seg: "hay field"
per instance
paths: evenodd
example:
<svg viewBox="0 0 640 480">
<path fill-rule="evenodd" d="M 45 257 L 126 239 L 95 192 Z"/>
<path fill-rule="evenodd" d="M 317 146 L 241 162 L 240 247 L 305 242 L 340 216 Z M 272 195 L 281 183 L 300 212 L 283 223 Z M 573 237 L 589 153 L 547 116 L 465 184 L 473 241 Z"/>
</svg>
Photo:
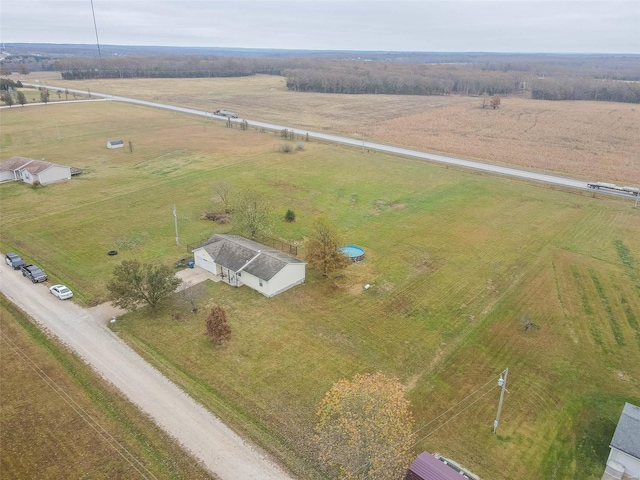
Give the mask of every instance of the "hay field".
<svg viewBox="0 0 640 480">
<path fill-rule="evenodd" d="M 176 203 L 183 242 L 234 229 L 199 219 L 201 210 L 213 207 L 213 184 L 223 178 L 237 189 L 256 188 L 272 199 L 273 236 L 303 245 L 316 215 L 323 214 L 336 224 L 346 241 L 365 247 L 367 260 L 328 280 L 309 269 L 306 283 L 269 300 L 246 288 L 212 285 L 197 316 L 177 304 L 154 316 L 143 310 L 124 316 L 115 325 L 119 335 L 211 410 L 260 443 L 302 478 L 319 478 L 312 439 L 317 405 L 334 381 L 370 370 L 400 377 L 412 404 L 417 426 L 431 425 L 414 439 L 413 451 L 438 451 L 459 461 L 482 477 L 495 479 L 600 478 L 609 442 L 624 401 L 640 403 L 640 212 L 627 200 L 554 190 L 544 186 L 313 142 L 291 155 L 277 150 L 281 138 L 253 130 L 244 131 L 202 119 L 128 105 L 106 102 L 11 109 L 2 115 L 3 153 L 40 157 L 85 168 L 85 174 L 69 182 L 35 189 L 19 183 L 1 185 L 0 248 L 13 250 L 43 266 L 53 280 L 73 286 L 78 301 L 89 304 L 104 299 L 104 286 L 116 261 L 134 258 L 172 263 L 187 253 L 174 242 L 172 207 Z M 222 304 L 228 311 L 233 333 L 230 345 L 214 349 L 202 334 L 207 305 Z M 498 437 L 490 434 L 499 395 L 494 380 L 506 366 L 511 371 Z M 135 152 L 106 150 L 107 137 L 133 141 Z M 469 403 L 432 425 L 428 422 L 475 391 Z M 527 314 L 540 328 L 524 333 L 519 320 Z M 282 219 L 288 207 L 296 211 L 297 221 L 291 225 Z M 105 253 L 114 247 L 120 252 L 114 260 Z M 63 138 L 56 141 L 56 118 Z"/>
<path fill-rule="evenodd" d="M 458 96 L 436 97 L 382 95 L 343 95 L 289 92 L 282 77 L 260 75 L 241 78 L 207 79 L 155 79 L 64 81 L 55 72 L 35 74 L 43 81 L 71 88 L 80 88 L 209 110 L 222 108 L 236 111 L 243 117 L 302 128 L 360 136 L 380 142 L 471 158 L 483 161 L 595 181 L 603 181 L 637 186 L 640 182 L 640 107 L 633 104 L 579 101 L 573 102 L 554 102 L 533 100 L 516 97 L 505 97 L 499 110 L 482 110 L 482 99 Z"/>
</svg>

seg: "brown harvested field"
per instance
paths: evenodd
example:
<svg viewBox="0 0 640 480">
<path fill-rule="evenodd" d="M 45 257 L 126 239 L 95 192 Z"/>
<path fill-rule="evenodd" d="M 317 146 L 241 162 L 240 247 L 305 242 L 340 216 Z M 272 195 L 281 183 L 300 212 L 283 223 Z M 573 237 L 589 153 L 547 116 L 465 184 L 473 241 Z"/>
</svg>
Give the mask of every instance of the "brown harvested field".
<svg viewBox="0 0 640 480">
<path fill-rule="evenodd" d="M 490 162 L 591 180 L 637 185 L 640 179 L 640 107 L 634 104 L 578 101 L 554 102 L 512 97 L 503 98 L 499 110 L 482 109 L 480 98 L 453 96 L 349 95 L 288 92 L 283 77 L 261 75 L 239 78 L 193 79 L 143 79 L 64 81 L 55 73 L 35 73 L 26 78 L 70 88 L 85 89 L 208 110 L 225 109 L 236 111 L 243 117 L 305 129 L 334 132 L 360 137 L 364 131 L 366 139 L 424 150 L 456 155 Z"/>
<path fill-rule="evenodd" d="M 439 110 L 432 109 L 419 113 L 388 120 L 375 126 L 371 135 L 389 143 L 409 146 L 417 149 L 443 152 L 532 170 L 549 172 L 591 180 L 598 180 L 637 185 L 640 181 L 640 106 L 633 104 L 579 101 L 573 102 L 555 102 L 516 98 L 504 98 L 499 110 L 483 110 L 479 102 L 451 105 Z"/>
</svg>

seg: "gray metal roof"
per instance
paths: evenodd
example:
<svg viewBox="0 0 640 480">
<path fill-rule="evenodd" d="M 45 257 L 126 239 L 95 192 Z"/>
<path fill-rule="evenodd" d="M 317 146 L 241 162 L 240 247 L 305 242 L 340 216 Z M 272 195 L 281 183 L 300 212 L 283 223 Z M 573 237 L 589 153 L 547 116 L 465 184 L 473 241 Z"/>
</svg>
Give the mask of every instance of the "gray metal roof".
<svg viewBox="0 0 640 480">
<path fill-rule="evenodd" d="M 610 446 L 630 455 L 640 460 L 640 407 L 634 405 L 627 402 L 624 407 L 614 434 Z"/>
<path fill-rule="evenodd" d="M 198 248 L 203 248 L 217 264 L 236 272 L 241 269 L 260 279 L 267 281 L 272 278 L 288 264 L 305 264 L 306 262 L 254 241 L 236 235 L 216 234 L 211 237 Z"/>
</svg>

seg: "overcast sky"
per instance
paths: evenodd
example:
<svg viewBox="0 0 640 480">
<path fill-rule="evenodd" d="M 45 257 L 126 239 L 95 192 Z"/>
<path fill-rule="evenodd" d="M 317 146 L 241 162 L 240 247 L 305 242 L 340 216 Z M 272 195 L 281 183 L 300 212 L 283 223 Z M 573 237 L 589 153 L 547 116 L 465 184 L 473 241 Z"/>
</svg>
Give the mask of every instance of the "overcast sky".
<svg viewBox="0 0 640 480">
<path fill-rule="evenodd" d="M 480 0 L 457 1 L 299 0 L 277 1 L 263 0 L 93 0 L 100 44 L 227 47 L 332 50 L 436 51 L 614 53 L 640 53 L 640 0 L 607 1 L 523 0 L 486 1 Z M 90 0 L 33 0 L 22 2 L 2 0 L 0 40 L 6 43 L 96 43 Z"/>
</svg>

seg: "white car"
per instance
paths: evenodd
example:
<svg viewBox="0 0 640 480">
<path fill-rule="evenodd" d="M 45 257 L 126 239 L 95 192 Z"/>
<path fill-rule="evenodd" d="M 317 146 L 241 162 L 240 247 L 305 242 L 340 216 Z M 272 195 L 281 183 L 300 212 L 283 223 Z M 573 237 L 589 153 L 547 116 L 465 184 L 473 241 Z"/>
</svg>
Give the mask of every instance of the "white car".
<svg viewBox="0 0 640 480">
<path fill-rule="evenodd" d="M 72 297 L 73 295 L 72 291 L 69 289 L 64 285 L 55 285 L 49 288 L 50 292 L 57 297 L 62 300 L 64 300 Z"/>
</svg>

